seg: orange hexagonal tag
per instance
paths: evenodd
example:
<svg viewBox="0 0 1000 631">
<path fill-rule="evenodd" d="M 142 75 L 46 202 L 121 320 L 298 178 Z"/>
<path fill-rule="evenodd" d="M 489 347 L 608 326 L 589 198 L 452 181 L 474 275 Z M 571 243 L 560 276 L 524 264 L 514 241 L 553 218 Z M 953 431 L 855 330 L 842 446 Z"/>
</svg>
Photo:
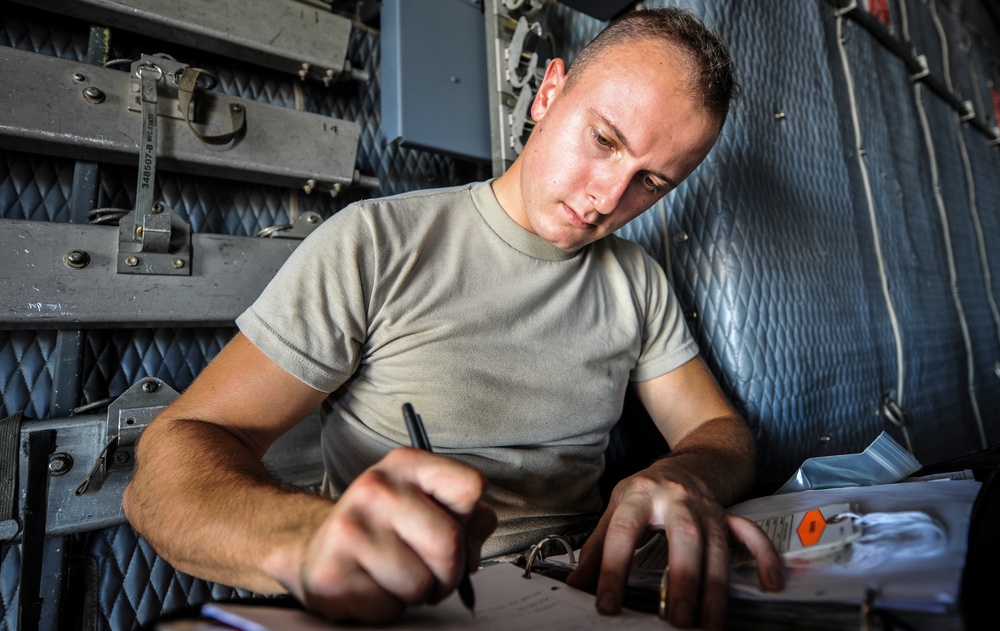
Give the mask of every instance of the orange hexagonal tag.
<svg viewBox="0 0 1000 631">
<path fill-rule="evenodd" d="M 819 509 L 814 509 L 807 512 L 796 529 L 800 541 L 804 547 L 812 546 L 819 542 L 826 525 L 826 520 Z"/>
</svg>

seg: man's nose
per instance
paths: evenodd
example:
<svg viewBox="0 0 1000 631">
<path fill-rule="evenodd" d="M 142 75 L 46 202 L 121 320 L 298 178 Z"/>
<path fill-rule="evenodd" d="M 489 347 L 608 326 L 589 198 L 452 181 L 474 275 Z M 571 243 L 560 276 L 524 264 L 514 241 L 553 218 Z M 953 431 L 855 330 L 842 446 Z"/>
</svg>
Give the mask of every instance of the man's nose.
<svg viewBox="0 0 1000 631">
<path fill-rule="evenodd" d="M 630 183 L 631 179 L 621 168 L 608 167 L 595 174 L 591 183 L 590 194 L 596 211 L 602 214 L 609 214 L 618 206 Z"/>
</svg>

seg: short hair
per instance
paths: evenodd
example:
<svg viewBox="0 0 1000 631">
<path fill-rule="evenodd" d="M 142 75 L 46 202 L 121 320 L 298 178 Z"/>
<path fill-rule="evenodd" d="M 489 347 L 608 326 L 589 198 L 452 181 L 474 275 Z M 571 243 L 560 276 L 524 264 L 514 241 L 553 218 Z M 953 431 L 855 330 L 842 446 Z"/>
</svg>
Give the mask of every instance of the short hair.
<svg viewBox="0 0 1000 631">
<path fill-rule="evenodd" d="M 721 128 L 727 117 L 731 102 L 739 99 L 740 87 L 735 76 L 735 68 L 727 47 L 718 35 L 708 29 L 700 19 L 685 9 L 671 8 L 641 9 L 625 14 L 607 26 L 580 52 L 570 66 L 565 89 L 570 89 L 589 64 L 616 46 L 643 41 L 660 42 L 686 55 L 691 65 L 688 87 L 693 95 L 699 98 L 709 113 L 716 117 Z"/>
</svg>

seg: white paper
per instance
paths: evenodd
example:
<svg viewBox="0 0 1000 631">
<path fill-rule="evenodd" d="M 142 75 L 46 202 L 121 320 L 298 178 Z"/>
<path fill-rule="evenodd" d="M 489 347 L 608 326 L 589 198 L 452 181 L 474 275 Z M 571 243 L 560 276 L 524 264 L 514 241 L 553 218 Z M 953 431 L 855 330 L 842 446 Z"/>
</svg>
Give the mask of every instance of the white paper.
<svg viewBox="0 0 1000 631">
<path fill-rule="evenodd" d="M 758 498 L 731 507 L 730 511 L 753 520 L 777 513 L 797 511 L 841 501 L 856 503 L 860 513 L 919 511 L 927 514 L 945 527 L 948 545 L 941 553 L 930 557 L 908 558 L 893 554 L 876 567 L 854 572 L 849 564 L 827 563 L 788 564 L 785 589 L 781 592 L 765 592 L 760 589 L 754 568 L 735 570 L 731 573 L 731 591 L 736 597 L 767 601 L 804 601 L 860 604 L 869 585 L 878 589 L 877 606 L 895 609 L 939 613 L 946 613 L 954 607 L 958 597 L 965 560 L 971 511 L 980 483 L 973 480 L 941 480 L 924 482 L 909 482 L 876 486 L 815 490 Z"/>
<path fill-rule="evenodd" d="M 476 594 L 475 617 L 463 605 L 455 593 L 438 605 L 409 608 L 400 620 L 390 626 L 363 628 L 402 631 L 410 629 L 461 630 L 467 629 L 500 630 L 540 628 L 549 631 L 624 630 L 655 630 L 674 629 L 671 625 L 655 616 L 624 609 L 618 616 L 603 616 L 597 612 L 593 595 L 570 587 L 561 582 L 534 573 L 530 579 L 523 578 L 523 570 L 512 564 L 504 563 L 488 566 L 471 576 Z M 215 617 L 226 615 L 225 623 L 247 631 L 328 631 L 339 627 L 297 610 L 226 604 L 211 604 L 203 607 L 203 614 Z"/>
</svg>

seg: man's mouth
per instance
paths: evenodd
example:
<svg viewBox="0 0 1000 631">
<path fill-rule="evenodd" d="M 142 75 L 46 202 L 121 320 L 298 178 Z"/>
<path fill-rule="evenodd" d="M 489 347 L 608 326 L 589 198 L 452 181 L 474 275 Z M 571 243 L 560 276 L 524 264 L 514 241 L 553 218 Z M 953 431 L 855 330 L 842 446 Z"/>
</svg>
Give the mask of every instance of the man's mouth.
<svg viewBox="0 0 1000 631">
<path fill-rule="evenodd" d="M 572 208 L 565 204 L 563 204 L 563 208 L 566 215 L 571 224 L 580 229 L 591 230 L 596 228 L 596 224 L 593 224 L 586 221 Z"/>
</svg>

